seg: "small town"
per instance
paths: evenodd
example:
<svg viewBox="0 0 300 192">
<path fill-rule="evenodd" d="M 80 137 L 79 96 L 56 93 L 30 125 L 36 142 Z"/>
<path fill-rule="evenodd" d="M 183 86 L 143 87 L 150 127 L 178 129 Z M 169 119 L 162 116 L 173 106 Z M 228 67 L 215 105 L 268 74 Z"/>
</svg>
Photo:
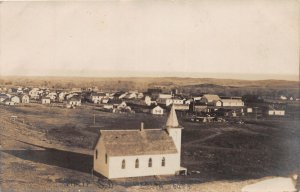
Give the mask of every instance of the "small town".
<svg viewBox="0 0 300 192">
<path fill-rule="evenodd" d="M 190 95 L 179 93 L 177 89 L 167 90 L 158 87 L 150 88 L 145 92 L 139 92 L 138 90 L 118 91 L 100 91 L 97 87 L 85 88 L 73 88 L 69 90 L 57 90 L 44 87 L 35 88 L 23 87 L 0 87 L 0 101 L 1 105 L 12 106 L 27 106 L 31 104 L 40 104 L 51 107 L 57 107 L 73 109 L 83 106 L 92 106 L 102 111 L 113 113 L 143 113 L 155 115 L 164 115 L 174 105 L 175 109 L 185 114 L 191 114 L 190 121 L 204 122 L 219 121 L 225 120 L 224 117 L 233 117 L 254 116 L 258 117 L 275 116 L 281 117 L 290 116 L 294 117 L 298 115 L 286 110 L 289 105 L 300 103 L 300 98 L 289 95 L 280 95 L 280 97 L 270 99 L 257 95 L 231 96 L 225 96 L 207 93 L 195 95 Z"/>
<path fill-rule="evenodd" d="M 133 191 L 135 186 L 143 186 L 144 190 L 196 190 L 195 186 L 203 181 L 243 177 L 252 179 L 265 177 L 270 174 L 281 175 L 283 179 L 297 183 L 297 164 L 300 153 L 291 150 L 284 159 L 270 160 L 282 152 L 280 148 L 290 144 L 275 135 L 282 131 L 291 139 L 298 138 L 297 134 L 291 137 L 289 132 L 293 133 L 298 129 L 300 100 L 296 92 L 290 88 L 286 91 L 277 91 L 274 97 L 269 96 L 268 91 L 263 91 L 261 95 L 251 94 L 244 87 L 240 87 L 236 95 L 230 95 L 235 91 L 230 90 L 222 94 L 216 94 L 217 88 L 210 84 L 200 84 L 201 89 L 189 90 L 185 86 L 165 85 L 152 85 L 139 90 L 110 90 L 104 85 L 79 88 L 61 88 L 57 89 L 43 86 L 33 87 L 7 86 L 4 79 L 1 89 L 0 99 L 1 121 L 1 149 L 7 155 L 12 155 L 22 159 L 17 161 L 2 156 L 3 161 L 10 164 L 5 166 L 18 166 L 21 171 L 29 166 L 33 168 L 35 177 L 40 179 L 39 183 L 46 185 L 51 184 L 49 191 L 55 190 L 57 185 L 72 191 L 76 189 L 111 190 L 128 188 Z M 44 164 L 51 167 L 55 166 L 59 171 L 43 173 L 36 170 L 44 168 Z M 15 172 L 5 171 L 3 178 L 15 177 Z M 248 192 L 250 185 L 245 185 L 241 192 Z M 229 170 L 224 167 L 224 163 L 232 166 Z M 12 147 L 21 148 L 17 150 L 6 150 Z M 282 164 L 282 168 L 277 169 L 278 163 Z M 32 185 L 29 177 L 26 183 Z M 61 173 L 61 168 L 69 170 Z M 4 187 L 5 179 L 1 179 Z M 257 155 L 251 157 L 251 152 Z M 268 144 L 272 138 L 272 145 Z M 238 156 L 232 158 L 233 153 Z M 39 175 L 46 174 L 46 178 Z"/>
</svg>

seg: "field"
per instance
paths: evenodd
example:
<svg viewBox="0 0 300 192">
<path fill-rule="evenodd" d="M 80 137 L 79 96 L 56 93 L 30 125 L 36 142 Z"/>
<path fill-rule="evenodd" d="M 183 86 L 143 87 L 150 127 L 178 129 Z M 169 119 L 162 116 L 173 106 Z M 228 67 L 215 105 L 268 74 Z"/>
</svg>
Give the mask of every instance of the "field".
<svg viewBox="0 0 300 192">
<path fill-rule="evenodd" d="M 37 104 L 30 104 L 26 106 L 0 106 L 0 185 L 3 191 L 98 191 L 102 190 L 109 191 L 188 191 L 202 191 L 206 192 L 221 191 L 239 191 L 245 185 L 267 177 L 284 176 L 294 173 L 299 173 L 300 167 L 300 142 L 299 121 L 284 119 L 279 120 L 273 119 L 262 121 L 249 120 L 242 124 L 232 122 L 222 123 L 197 123 L 187 122 L 180 119 L 180 124 L 184 127 L 182 141 L 182 166 L 188 169 L 188 176 L 173 176 L 124 179 L 109 181 L 102 177 L 92 175 L 92 150 L 97 138 L 100 129 L 138 129 L 142 120 L 147 128 L 160 128 L 164 126 L 167 116 L 154 116 L 147 114 L 117 114 L 102 112 L 91 106 L 85 105 L 80 108 L 72 109 L 67 109 L 54 106 L 45 106 Z"/>
</svg>

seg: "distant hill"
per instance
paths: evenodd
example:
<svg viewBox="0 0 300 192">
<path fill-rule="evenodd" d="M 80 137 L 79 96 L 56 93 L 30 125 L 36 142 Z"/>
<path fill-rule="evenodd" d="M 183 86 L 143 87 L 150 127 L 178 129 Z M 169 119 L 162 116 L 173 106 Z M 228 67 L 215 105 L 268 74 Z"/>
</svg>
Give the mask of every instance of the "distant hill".
<svg viewBox="0 0 300 192">
<path fill-rule="evenodd" d="M 87 88 L 88 87 L 96 86 L 100 89 L 105 90 L 136 90 L 145 91 L 151 87 L 160 87 L 166 90 L 170 90 L 175 88 L 182 92 L 187 93 L 191 92 L 194 93 L 218 93 L 224 95 L 232 94 L 238 96 L 245 94 L 252 94 L 269 95 L 269 96 L 281 94 L 291 95 L 299 97 L 299 81 L 275 80 L 247 80 L 225 79 L 210 78 L 164 77 L 122 77 L 118 78 L 116 77 L 108 78 L 86 77 L 45 77 L 8 76 L 4 77 L 0 77 L 0 86 L 24 86 L 31 87 L 44 86 L 55 89 L 69 89 L 75 87 Z"/>
</svg>

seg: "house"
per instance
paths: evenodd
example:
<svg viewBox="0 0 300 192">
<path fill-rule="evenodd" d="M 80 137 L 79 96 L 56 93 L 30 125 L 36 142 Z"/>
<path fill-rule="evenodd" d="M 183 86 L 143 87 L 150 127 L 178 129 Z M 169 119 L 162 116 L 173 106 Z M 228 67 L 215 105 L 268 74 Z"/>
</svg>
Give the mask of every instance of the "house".
<svg viewBox="0 0 300 192">
<path fill-rule="evenodd" d="M 9 96 L 5 94 L 1 93 L 0 94 L 0 102 L 2 102 L 7 99 L 9 99 Z"/>
<path fill-rule="evenodd" d="M 55 101 L 57 97 L 57 93 L 55 92 L 51 92 L 46 96 L 48 97 L 52 100 L 50 101 Z"/>
<path fill-rule="evenodd" d="M 282 95 L 280 97 L 281 100 L 287 100 L 287 97 Z"/>
<path fill-rule="evenodd" d="M 22 87 L 18 87 L 17 90 L 17 94 L 23 94 L 23 88 Z"/>
<path fill-rule="evenodd" d="M 127 94 L 122 98 L 127 99 L 136 99 L 138 96 L 138 92 L 136 91 L 130 91 L 129 93 L 125 93 Z"/>
<path fill-rule="evenodd" d="M 103 104 L 103 109 L 110 110 L 112 110 L 113 113 L 122 112 L 129 112 L 131 111 L 131 107 L 129 106 L 127 106 L 126 102 L 121 100 L 109 100 L 109 102 L 105 104 Z"/>
<path fill-rule="evenodd" d="M 9 88 L 8 91 L 8 93 L 17 94 L 17 90 L 19 89 L 16 88 Z"/>
<path fill-rule="evenodd" d="M 16 104 L 17 104 L 21 102 L 20 98 L 17 96 L 12 96 L 10 99 L 10 101 L 15 103 Z"/>
<path fill-rule="evenodd" d="M 15 105 L 15 103 L 8 98 L 2 101 L 2 103 L 4 103 L 6 105 Z"/>
<path fill-rule="evenodd" d="M 165 100 L 165 105 L 168 106 L 172 104 L 179 105 L 183 105 L 185 100 L 184 99 L 176 98 L 169 98 Z"/>
<path fill-rule="evenodd" d="M 40 91 L 39 88 L 34 88 L 30 90 L 29 93 L 30 98 L 35 99 L 39 99 L 40 95 L 40 93 L 41 95 L 43 91 Z"/>
<path fill-rule="evenodd" d="M 96 103 L 101 103 L 101 99 L 105 97 L 107 95 L 104 93 L 91 93 L 89 99 L 91 102 Z"/>
<path fill-rule="evenodd" d="M 145 96 L 144 101 L 146 104 L 147 105 L 149 106 L 154 104 L 155 105 L 158 103 L 149 96 Z"/>
<path fill-rule="evenodd" d="M 284 116 L 285 114 L 285 110 L 275 109 L 269 109 L 267 113 L 268 113 L 269 116 Z"/>
<path fill-rule="evenodd" d="M 67 100 L 67 105 L 69 105 L 71 107 L 77 106 L 81 106 L 81 99 L 82 98 L 78 97 L 75 96 Z"/>
<path fill-rule="evenodd" d="M 156 115 L 163 115 L 164 113 L 164 109 L 158 105 L 157 106 L 153 106 L 150 111 L 151 114 Z"/>
<path fill-rule="evenodd" d="M 101 103 L 106 104 L 109 102 L 109 98 L 107 97 L 103 98 L 102 97 Z"/>
<path fill-rule="evenodd" d="M 78 96 L 78 93 L 69 93 L 65 95 L 65 99 L 67 100 L 75 96 Z"/>
<path fill-rule="evenodd" d="M 159 93 L 158 98 L 159 99 L 171 99 L 172 97 L 172 95 L 170 94 L 163 93 Z"/>
<path fill-rule="evenodd" d="M 58 100 L 59 102 L 63 102 L 67 93 L 65 92 L 60 92 L 58 95 Z"/>
<path fill-rule="evenodd" d="M 221 105 L 219 104 L 221 103 L 217 102 L 221 100 L 219 96 L 217 95 L 210 94 L 206 94 L 202 96 L 200 101 L 208 105 L 213 105 L 217 106 L 217 104 Z"/>
<path fill-rule="evenodd" d="M 246 111 L 248 112 L 246 113 L 253 113 L 253 108 L 251 107 L 247 107 Z"/>
<path fill-rule="evenodd" d="M 244 102 L 240 99 L 222 99 L 219 101 L 217 102 L 221 102 L 221 104 L 221 106 L 226 107 L 242 107 L 244 106 Z M 216 106 L 220 106 L 220 105 L 216 105 Z"/>
<path fill-rule="evenodd" d="M 51 99 L 48 97 L 43 97 L 41 101 L 42 101 L 42 104 L 50 104 L 51 103 Z"/>
<path fill-rule="evenodd" d="M 183 128 L 179 125 L 175 110 L 172 106 L 165 128 L 159 129 L 144 129 L 143 122 L 140 129 L 130 130 L 100 130 L 100 136 L 94 148 L 93 169 L 94 171 L 99 173 L 110 179 L 121 178 L 147 176 L 162 175 L 174 175 L 182 172 L 186 173 L 187 169 L 180 167 L 181 141 L 181 132 Z"/>
<path fill-rule="evenodd" d="M 29 95 L 25 94 L 21 95 L 21 102 L 24 103 L 29 103 L 30 102 Z"/>
</svg>

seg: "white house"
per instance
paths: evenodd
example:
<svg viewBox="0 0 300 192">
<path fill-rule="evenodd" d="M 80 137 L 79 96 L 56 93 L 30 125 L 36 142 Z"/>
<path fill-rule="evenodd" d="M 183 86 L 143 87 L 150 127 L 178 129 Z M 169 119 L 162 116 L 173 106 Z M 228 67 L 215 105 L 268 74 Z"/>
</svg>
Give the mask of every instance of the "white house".
<svg viewBox="0 0 300 192">
<path fill-rule="evenodd" d="M 183 128 L 178 123 L 176 113 L 174 108 L 172 106 L 165 128 L 161 129 L 144 129 L 143 122 L 140 129 L 130 130 L 100 130 L 100 136 L 94 148 L 93 170 L 101 174 L 110 179 L 132 177 L 162 175 L 173 175 L 182 172 L 186 172 L 185 168 L 180 167 L 181 141 L 181 132 Z"/>
<path fill-rule="evenodd" d="M 172 95 L 170 94 L 159 93 L 158 98 L 159 99 L 171 99 L 172 97 Z"/>
<path fill-rule="evenodd" d="M 165 102 L 166 106 L 172 105 L 170 104 L 183 105 L 184 103 L 184 99 L 174 98 L 169 98 L 165 100 L 166 104 Z"/>
<path fill-rule="evenodd" d="M 29 96 L 26 94 L 25 94 L 21 96 L 21 102 L 24 103 L 29 103 L 30 99 L 29 101 Z"/>
<path fill-rule="evenodd" d="M 244 102 L 240 99 L 221 99 L 221 103 L 223 107 L 242 107 L 244 106 Z"/>
<path fill-rule="evenodd" d="M 285 110 L 270 109 L 268 111 L 268 115 L 273 116 L 273 115 L 276 116 L 284 116 L 285 114 Z"/>
<path fill-rule="evenodd" d="M 70 106 L 81 106 L 81 98 L 77 97 L 73 97 L 67 100 L 67 104 Z"/>
<path fill-rule="evenodd" d="M 92 101 L 94 103 L 100 103 L 101 102 L 101 98 L 102 99 L 107 95 L 104 93 L 91 93 L 90 98 L 89 97 L 90 101 Z"/>
<path fill-rule="evenodd" d="M 151 114 L 156 115 L 163 115 L 164 113 L 164 109 L 158 105 L 156 106 L 154 106 L 150 111 Z"/>
<path fill-rule="evenodd" d="M 10 101 L 16 103 L 16 104 L 21 102 L 20 98 L 17 96 L 12 96 L 10 99 Z"/>
<path fill-rule="evenodd" d="M 51 103 L 51 99 L 48 97 L 43 97 L 41 101 L 42 101 L 42 104 L 50 104 Z"/>
</svg>

